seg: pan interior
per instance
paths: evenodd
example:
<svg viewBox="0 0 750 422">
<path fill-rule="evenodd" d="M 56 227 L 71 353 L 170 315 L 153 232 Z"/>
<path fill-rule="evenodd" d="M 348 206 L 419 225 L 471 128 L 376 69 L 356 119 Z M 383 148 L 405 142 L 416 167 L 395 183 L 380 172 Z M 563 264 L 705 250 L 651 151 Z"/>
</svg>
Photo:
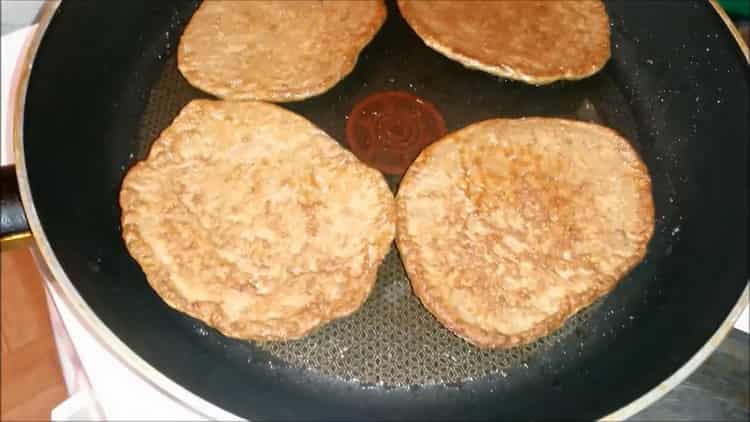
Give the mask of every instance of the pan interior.
<svg viewBox="0 0 750 422">
<path fill-rule="evenodd" d="M 86 305 L 83 312 L 96 318 L 151 367 L 198 396 L 249 420 L 378 420 L 597 419 L 637 399 L 672 375 L 713 335 L 747 284 L 749 91 L 750 71 L 725 25 L 705 0 L 645 2 L 606 0 L 612 31 L 612 58 L 602 72 L 586 80 L 535 88 L 467 70 L 425 47 L 401 19 L 393 1 L 386 24 L 362 54 L 354 72 L 322 96 L 284 106 L 301 113 L 337 139 L 343 139 L 346 114 L 363 97 L 382 90 L 408 90 L 438 106 L 450 131 L 489 117 L 554 116 L 597 121 L 616 130 L 632 141 L 651 172 L 657 221 L 647 257 L 580 322 L 574 321 L 552 340 L 530 352 L 510 351 L 505 370 L 466 382 L 392 388 L 342 380 L 356 378 L 343 368 L 305 359 L 295 351 L 322 346 L 329 360 L 354 360 L 360 378 L 372 379 L 361 365 L 392 365 L 387 348 L 418 350 L 424 340 L 403 333 L 420 333 L 419 323 L 437 337 L 441 330 L 411 297 L 398 268 L 396 255 L 390 256 L 374 294 L 360 312 L 299 343 L 265 345 L 229 339 L 168 307 L 148 285 L 139 266 L 128 254 L 121 236 L 118 196 L 124 175 L 188 99 L 205 95 L 190 88 L 175 69 L 173 51 L 198 2 L 194 0 L 62 2 L 35 56 L 25 101 L 22 144 L 28 185 L 40 226 L 55 256 L 45 255 L 47 263 L 59 266 Z M 326 331 L 357 322 L 384 301 L 390 307 L 367 333 L 379 333 L 378 321 L 401 329 L 384 343 L 356 338 L 372 347 L 356 361 L 336 336 L 336 348 L 323 343 Z M 441 356 L 452 366 L 451 348 L 424 351 L 434 363 Z M 421 380 L 436 379 L 442 368 L 425 366 Z M 139 364 L 142 376 L 151 377 L 155 372 Z M 395 190 L 399 180 L 389 180 Z"/>
<path fill-rule="evenodd" d="M 397 250 L 393 247 L 379 269 L 376 286 L 365 305 L 352 316 L 332 322 L 311 335 L 297 341 L 258 343 L 256 347 L 270 354 L 272 364 L 288 365 L 346 381 L 393 387 L 407 387 L 415 385 L 459 384 L 491 374 L 503 375 L 508 368 L 522 366 L 539 352 L 565 341 L 575 333 L 588 332 L 587 322 L 596 305 L 577 314 L 555 333 L 531 344 L 504 350 L 478 349 L 452 334 L 433 318 L 412 292 Z M 635 128 L 629 105 L 607 74 L 576 83 L 565 83 L 539 88 L 503 80 L 481 72 L 468 70 L 424 46 L 399 15 L 391 8 L 389 18 L 377 37 L 363 52 L 354 72 L 326 94 L 304 101 L 282 105 L 307 117 L 344 145 L 346 116 L 358 101 L 373 93 L 392 89 L 409 91 L 434 103 L 444 115 L 449 132 L 491 117 L 553 116 L 592 121 L 611 126 L 633 139 Z M 138 136 L 138 158 L 144 158 L 151 143 L 189 100 L 211 96 L 190 86 L 177 69 L 176 58 L 173 53 L 166 59 L 160 76 L 151 90 Z M 201 334 L 211 333 L 212 343 L 224 343 L 219 334 L 201 324 L 193 324 Z M 395 194 L 400 178 L 389 174 L 386 179 Z"/>
</svg>

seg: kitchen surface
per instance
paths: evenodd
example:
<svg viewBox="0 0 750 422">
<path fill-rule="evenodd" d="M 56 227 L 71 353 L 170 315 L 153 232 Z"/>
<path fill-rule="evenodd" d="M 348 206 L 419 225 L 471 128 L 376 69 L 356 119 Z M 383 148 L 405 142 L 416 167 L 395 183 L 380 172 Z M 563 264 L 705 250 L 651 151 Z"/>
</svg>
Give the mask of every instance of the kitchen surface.
<svg viewBox="0 0 750 422">
<path fill-rule="evenodd" d="M 50 324 L 48 309 L 43 283 L 29 252 L 25 247 L 13 250 L 3 250 L 1 255 L 2 263 L 1 305 L 2 313 L 2 396 L 1 400 L 2 420 L 49 420 L 51 410 L 69 396 L 63 378 Z"/>
<path fill-rule="evenodd" d="M 71 322 L 72 314 L 47 286 L 48 281 L 38 270 L 30 249 L 25 246 L 2 251 L 2 327 L 0 331 L 2 342 L 2 385 L 0 389 L 1 420 L 48 420 L 53 413 L 59 420 L 96 419 L 105 416 L 109 419 L 149 419 L 166 418 L 195 419 L 199 417 L 162 396 L 150 386 L 127 374 L 127 368 L 117 366 L 104 357 L 92 358 L 105 351 L 96 348 L 84 329 Z M 750 416 L 750 339 L 748 335 L 748 309 L 716 351 L 687 379 L 652 405 L 632 418 L 638 420 L 748 420 Z M 3 127 L 2 164 L 12 162 L 9 137 L 7 133 L 8 99 L 11 94 L 14 63 L 42 2 L 31 0 L 2 0 L 2 84 L 3 88 L 2 111 Z M 750 27 L 747 18 L 738 17 L 737 23 L 747 41 Z M 111 383 L 103 373 L 124 374 L 121 382 Z"/>
</svg>

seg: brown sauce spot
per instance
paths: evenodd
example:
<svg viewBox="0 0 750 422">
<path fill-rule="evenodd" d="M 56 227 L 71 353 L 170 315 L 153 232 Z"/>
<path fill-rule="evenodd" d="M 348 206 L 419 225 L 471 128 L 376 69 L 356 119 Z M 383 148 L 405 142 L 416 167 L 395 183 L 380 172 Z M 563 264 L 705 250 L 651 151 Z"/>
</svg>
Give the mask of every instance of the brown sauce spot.
<svg viewBox="0 0 750 422">
<path fill-rule="evenodd" d="M 350 114 L 346 127 L 346 139 L 351 150 L 361 161 L 385 173 L 399 175 L 403 174 L 423 149 L 446 133 L 445 123 L 440 113 L 434 105 L 410 93 L 402 91 L 386 91 L 371 95 L 357 103 Z"/>
</svg>

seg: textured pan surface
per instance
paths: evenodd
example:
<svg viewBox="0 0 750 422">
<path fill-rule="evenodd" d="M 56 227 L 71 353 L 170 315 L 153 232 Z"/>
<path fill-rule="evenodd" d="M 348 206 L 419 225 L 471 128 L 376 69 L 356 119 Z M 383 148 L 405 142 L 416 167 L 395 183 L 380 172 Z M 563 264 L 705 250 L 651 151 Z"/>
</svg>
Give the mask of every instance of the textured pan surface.
<svg viewBox="0 0 750 422">
<path fill-rule="evenodd" d="M 393 247 L 379 268 L 374 289 L 362 308 L 352 315 L 327 325 L 309 336 L 295 341 L 257 343 L 257 347 L 269 352 L 280 361 L 289 365 L 344 380 L 400 387 L 416 385 L 457 382 L 483 376 L 516 365 L 545 345 L 549 345 L 572 333 L 573 329 L 587 319 L 587 311 L 576 317 L 566 329 L 549 338 L 511 350 L 481 350 L 467 343 L 444 328 L 420 303 L 413 293 L 397 250 Z M 195 98 L 201 98 L 201 93 L 190 87 L 175 69 L 174 59 L 170 59 L 151 93 L 140 132 L 139 142 L 147 152 L 151 141 L 185 104 Z M 388 176 L 394 185 L 399 178 Z M 199 323 L 199 333 L 207 333 Z M 273 177 L 273 171 L 269 170 L 266 176 Z M 346 120 L 339 118 L 341 124 Z"/>
<path fill-rule="evenodd" d="M 557 344 L 576 341 L 577 337 L 592 330 L 587 323 L 592 311 L 581 312 L 562 329 L 552 335 L 522 346 L 508 349 L 484 350 L 471 345 L 442 326 L 422 305 L 414 294 L 398 253 L 394 247 L 381 265 L 373 292 L 359 311 L 344 319 L 332 322 L 310 336 L 291 342 L 262 342 L 249 345 L 270 354 L 269 362 L 345 381 L 399 388 L 415 385 L 438 385 L 460 383 L 489 376 L 499 376 L 529 360 L 542 358 Z M 333 90 L 302 102 L 287 103 L 282 106 L 305 116 L 344 146 L 346 118 L 357 102 L 374 93 L 392 89 L 408 91 L 433 103 L 442 112 L 448 131 L 453 131 L 483 120 L 500 116 L 513 117 L 539 116 L 572 118 L 611 126 L 627 139 L 637 139 L 634 118 L 624 96 L 609 75 L 601 75 L 573 84 L 555 84 L 543 88 L 498 79 L 492 75 L 468 69 L 425 46 L 391 2 L 391 9 L 381 31 L 362 53 L 354 73 L 340 82 Z M 208 95 L 191 86 L 178 70 L 178 61 L 174 55 L 167 58 L 158 79 L 150 90 L 137 141 L 142 155 L 148 152 L 151 142 L 188 102 Z M 395 195 L 401 180 L 399 176 L 387 175 L 386 179 Z M 221 343 L 226 341 L 197 323 L 198 333 L 209 333 L 208 338 Z"/>
<path fill-rule="evenodd" d="M 197 100 L 190 102 L 154 142 L 146 160 L 134 164 L 124 179 L 120 196 L 123 237 L 132 256 L 139 262 L 152 286 L 170 306 L 208 323 L 230 337 L 263 340 L 287 340 L 301 337 L 329 321 L 349 315 L 360 307 L 372 289 L 378 269 L 395 235 L 394 199 L 381 174 L 363 163 L 306 119 L 273 104 L 250 101 L 240 102 Z"/>
</svg>

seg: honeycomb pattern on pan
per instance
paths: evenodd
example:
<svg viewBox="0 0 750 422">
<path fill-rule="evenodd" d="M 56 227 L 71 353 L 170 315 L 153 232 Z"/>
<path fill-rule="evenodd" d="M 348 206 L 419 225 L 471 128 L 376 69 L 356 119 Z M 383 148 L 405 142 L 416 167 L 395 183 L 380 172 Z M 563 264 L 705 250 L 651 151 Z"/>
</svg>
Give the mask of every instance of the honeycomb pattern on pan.
<svg viewBox="0 0 750 422">
<path fill-rule="evenodd" d="M 585 319 L 585 313 L 578 316 L 561 330 L 553 335 L 531 344 L 506 350 L 479 349 L 467 343 L 443 327 L 422 305 L 413 293 L 396 249 L 392 248 L 379 269 L 376 287 L 365 305 L 352 316 L 334 321 L 307 337 L 296 341 L 265 343 L 259 346 L 290 364 L 344 379 L 370 384 L 404 387 L 409 386 L 464 382 L 520 364 L 539 349 L 571 331 L 578 321 Z"/>
<path fill-rule="evenodd" d="M 211 95 L 198 90 L 190 85 L 182 76 L 177 69 L 176 55 L 172 55 L 164 64 L 163 71 L 149 93 L 149 97 L 142 117 L 137 140 L 137 155 L 139 159 L 145 159 L 151 144 L 159 135 L 174 119 L 182 108 L 193 99 L 204 98 L 215 99 Z"/>
<path fill-rule="evenodd" d="M 483 350 L 470 345 L 447 330 L 424 308 L 413 293 L 397 251 L 393 247 L 379 269 L 376 285 L 371 295 L 361 309 L 349 317 L 333 321 L 311 335 L 296 341 L 257 344 L 263 349 L 290 365 L 348 381 L 397 387 L 464 382 L 523 363 L 539 350 L 563 339 L 586 320 L 596 304 L 572 318 L 561 330 L 532 344 L 507 350 Z M 175 58 L 166 61 L 163 73 L 152 89 L 142 120 L 138 142 L 138 159 L 144 158 L 152 141 L 168 126 L 183 106 L 192 99 L 210 96 L 191 87 L 177 71 Z M 399 178 L 389 175 L 386 179 L 393 192 L 397 190 Z"/>
</svg>

